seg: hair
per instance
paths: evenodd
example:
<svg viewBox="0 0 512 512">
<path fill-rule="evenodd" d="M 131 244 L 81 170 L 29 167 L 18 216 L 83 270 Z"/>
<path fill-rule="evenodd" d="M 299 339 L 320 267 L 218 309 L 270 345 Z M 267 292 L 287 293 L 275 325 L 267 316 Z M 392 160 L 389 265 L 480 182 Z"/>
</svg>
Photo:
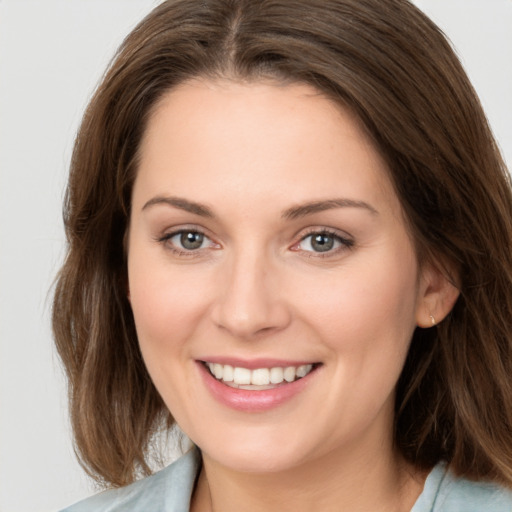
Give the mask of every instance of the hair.
<svg viewBox="0 0 512 512">
<path fill-rule="evenodd" d="M 282 83 L 308 83 L 333 101 L 356 114 L 385 160 L 421 262 L 428 261 L 450 269 L 461 295 L 448 317 L 436 328 L 415 330 L 406 362 L 397 385 L 394 436 L 395 446 L 407 461 L 425 470 L 444 460 L 455 473 L 473 479 L 490 479 L 512 487 L 512 195 L 509 177 L 476 94 L 446 37 L 423 13 L 406 0 L 169 0 L 156 7 L 125 39 L 86 110 L 74 147 L 64 210 L 68 253 L 57 280 L 53 309 L 53 327 L 57 348 L 66 370 L 69 384 L 70 411 L 77 453 L 84 468 L 99 481 L 118 487 L 150 472 L 151 439 L 158 430 L 174 424 L 153 384 L 141 358 L 132 313 L 126 294 L 127 272 L 123 240 L 129 223 L 131 192 L 137 170 L 139 145 L 147 123 L 159 100 L 172 88 L 193 78 L 253 81 L 272 79 Z"/>
</svg>

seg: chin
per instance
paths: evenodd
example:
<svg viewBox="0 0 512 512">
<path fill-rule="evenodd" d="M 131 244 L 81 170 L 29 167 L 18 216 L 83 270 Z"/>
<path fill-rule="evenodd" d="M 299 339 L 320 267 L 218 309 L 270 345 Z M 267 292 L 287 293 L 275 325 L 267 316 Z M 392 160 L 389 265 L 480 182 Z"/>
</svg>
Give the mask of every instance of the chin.
<svg viewBox="0 0 512 512">
<path fill-rule="evenodd" d="M 291 457 L 287 454 L 256 451 L 248 450 L 243 448 L 239 450 L 230 450 L 220 453 L 206 454 L 217 463 L 233 471 L 244 473 L 261 473 L 265 474 L 272 473 L 277 473 L 289 470 L 297 466 L 299 462 L 295 457 Z"/>
<path fill-rule="evenodd" d="M 306 448 L 302 442 L 302 447 L 294 442 L 289 440 L 286 435 L 272 436 L 266 436 L 260 433 L 256 438 L 251 439 L 246 436 L 236 435 L 222 441 L 213 442 L 210 440 L 202 445 L 197 443 L 204 456 L 219 464 L 236 472 L 253 473 L 275 473 L 288 470 L 300 465 L 307 457 Z"/>
</svg>

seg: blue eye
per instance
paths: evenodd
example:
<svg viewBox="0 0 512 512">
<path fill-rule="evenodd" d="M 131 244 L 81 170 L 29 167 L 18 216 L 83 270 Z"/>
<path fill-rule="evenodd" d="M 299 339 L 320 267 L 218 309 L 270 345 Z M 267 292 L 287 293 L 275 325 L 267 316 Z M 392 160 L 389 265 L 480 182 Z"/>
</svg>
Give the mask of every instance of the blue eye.
<svg viewBox="0 0 512 512">
<path fill-rule="evenodd" d="M 309 252 L 322 253 L 334 252 L 342 247 L 349 247 L 353 245 L 352 241 L 343 238 L 338 235 L 325 231 L 323 232 L 317 232 L 309 234 L 302 239 L 298 245 L 298 249 Z"/>
</svg>

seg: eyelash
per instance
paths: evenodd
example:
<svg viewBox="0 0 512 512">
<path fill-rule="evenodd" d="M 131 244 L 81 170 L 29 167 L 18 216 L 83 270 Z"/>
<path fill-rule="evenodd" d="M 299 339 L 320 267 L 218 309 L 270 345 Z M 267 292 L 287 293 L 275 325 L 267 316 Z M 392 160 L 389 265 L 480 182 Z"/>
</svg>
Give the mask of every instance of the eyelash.
<svg viewBox="0 0 512 512">
<path fill-rule="evenodd" d="M 300 251 L 306 253 L 308 258 L 327 258 L 336 255 L 340 252 L 353 247 L 355 242 L 348 238 L 342 236 L 337 232 L 333 230 L 323 228 L 321 229 L 313 229 L 301 237 L 299 241 L 292 246 L 291 250 L 298 252 Z M 179 257 L 196 257 L 200 255 L 205 248 L 191 249 L 181 249 L 169 243 L 171 239 L 177 236 L 185 234 L 194 234 L 202 236 L 205 240 L 209 240 L 213 247 L 221 247 L 213 242 L 202 230 L 194 228 L 188 229 L 180 229 L 156 238 L 157 242 L 164 244 L 166 248 Z M 329 249 L 324 252 L 318 251 L 305 251 L 298 248 L 305 240 L 316 235 L 319 236 L 323 235 L 331 237 L 341 245 L 334 249 Z"/>
<path fill-rule="evenodd" d="M 293 249 L 297 247 L 310 237 L 323 235 L 331 237 L 341 245 L 337 248 L 328 250 L 324 252 L 316 251 L 302 251 L 306 253 L 308 258 L 327 258 L 335 256 L 345 250 L 350 249 L 354 246 L 354 242 L 352 239 L 342 236 L 335 230 L 325 228 L 317 229 L 319 228 L 314 228 L 302 236 L 300 240 L 292 246 L 292 250 L 296 250 L 298 251 L 301 249 Z"/>
<path fill-rule="evenodd" d="M 199 256 L 204 248 L 192 249 L 179 248 L 170 243 L 169 243 L 171 239 L 177 236 L 185 234 L 195 234 L 203 236 L 205 240 L 209 240 L 213 246 L 219 246 L 212 241 L 202 230 L 195 228 L 186 228 L 184 229 L 179 229 L 179 230 L 164 234 L 163 236 L 157 238 L 157 241 L 163 244 L 166 248 L 179 257 L 195 257 Z"/>
</svg>

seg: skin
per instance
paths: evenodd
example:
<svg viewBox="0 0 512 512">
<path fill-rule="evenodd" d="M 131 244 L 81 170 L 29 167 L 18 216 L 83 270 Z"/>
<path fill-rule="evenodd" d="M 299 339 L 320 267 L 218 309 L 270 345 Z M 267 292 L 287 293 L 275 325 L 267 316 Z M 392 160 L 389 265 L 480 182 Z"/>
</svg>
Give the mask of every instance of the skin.
<svg viewBox="0 0 512 512">
<path fill-rule="evenodd" d="M 295 511 L 342 510 L 409 510 L 421 491 L 425 476 L 408 467 L 392 447 L 394 391 L 415 328 L 431 326 L 430 313 L 440 322 L 456 300 L 456 291 L 431 264 L 420 269 L 386 165 L 354 117 L 307 85 L 282 85 L 270 82 L 194 81 L 185 83 L 169 92 L 155 109 L 143 138 L 139 171 L 134 185 L 128 243 L 129 294 L 143 357 L 153 381 L 179 425 L 202 450 L 203 464 L 191 510 Z M 207 356 L 294 359 L 321 363 L 302 391 L 278 407 L 257 413 L 234 410 L 214 399 L 199 375 L 197 360 L 209 360 Z M 180 244 L 180 230 L 205 233 L 200 248 L 189 251 Z M 319 253 L 311 243 L 311 233 L 327 232 L 334 249 Z M 297 206 L 334 199 L 346 201 L 318 211 Z"/>
</svg>

